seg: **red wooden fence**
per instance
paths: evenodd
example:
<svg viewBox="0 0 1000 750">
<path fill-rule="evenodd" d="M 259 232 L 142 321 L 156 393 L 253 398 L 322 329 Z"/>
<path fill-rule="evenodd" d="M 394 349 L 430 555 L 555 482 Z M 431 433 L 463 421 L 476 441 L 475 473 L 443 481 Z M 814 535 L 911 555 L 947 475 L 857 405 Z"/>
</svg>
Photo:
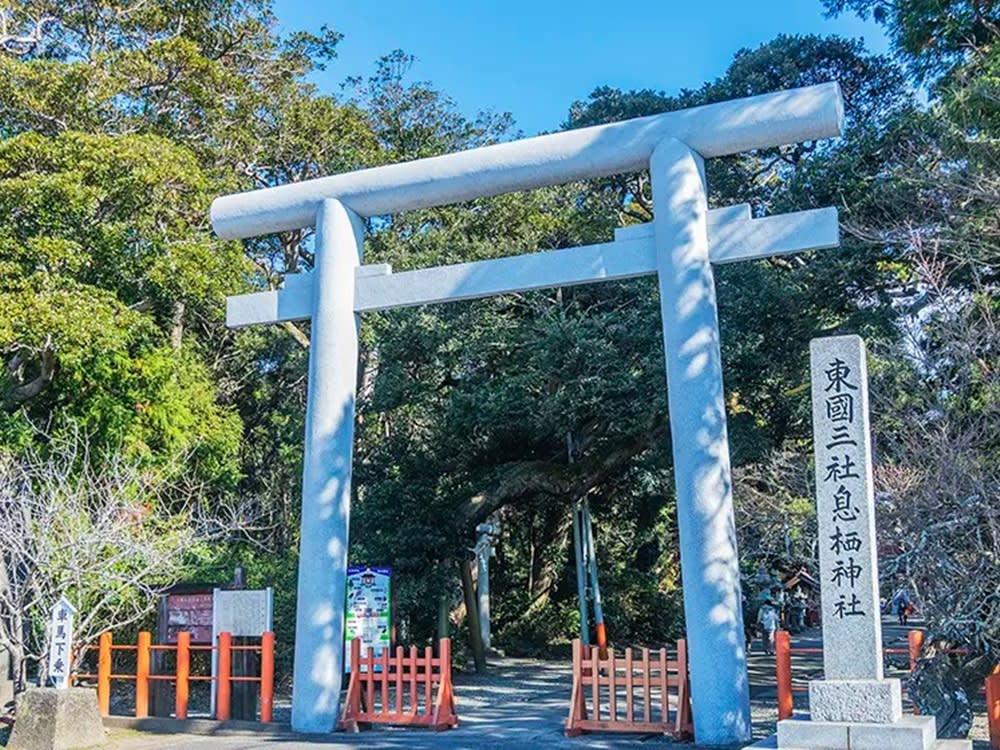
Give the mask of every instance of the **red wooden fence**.
<svg viewBox="0 0 1000 750">
<path fill-rule="evenodd" d="M 641 649 L 639 658 L 635 658 L 631 648 L 626 648 L 622 657 L 612 650 L 602 659 L 598 649 L 585 646 L 578 639 L 573 641 L 573 680 L 569 716 L 565 726 L 566 736 L 575 736 L 587 731 L 649 732 L 668 733 L 678 739 L 692 735 L 692 724 L 687 672 L 686 641 L 678 640 L 676 658 L 668 659 L 666 648 L 651 652 L 647 647 Z M 674 711 L 670 710 L 671 696 L 675 701 Z"/>
<path fill-rule="evenodd" d="M 427 647 L 422 658 L 416 647 L 410 647 L 408 657 L 402 647 L 397 647 L 395 656 L 390 656 L 390 649 L 385 649 L 381 657 L 376 658 L 371 648 L 362 656 L 360 638 L 351 642 L 351 670 L 347 696 L 339 728 L 355 732 L 364 724 L 381 723 L 412 726 L 425 726 L 441 731 L 457 726 L 458 722 L 455 706 L 451 670 L 451 646 L 449 637 L 439 640 L 439 658 L 434 658 L 432 648 Z M 437 686 L 436 698 L 433 690 Z"/>
<path fill-rule="evenodd" d="M 986 703 L 988 723 L 991 746 L 994 750 L 1000 749 L 1000 672 L 996 671 L 986 679 Z"/>
<path fill-rule="evenodd" d="M 175 682 L 175 719 L 188 718 L 189 689 L 191 681 L 214 681 L 216 694 L 216 719 L 223 721 L 231 719 L 231 682 L 236 681 L 260 681 L 260 722 L 269 723 L 273 716 L 274 652 L 274 634 L 270 632 L 263 633 L 260 646 L 232 646 L 230 633 L 220 633 L 217 646 L 192 646 L 189 632 L 179 632 L 176 645 L 152 645 L 151 634 L 145 631 L 138 634 L 136 645 L 114 644 L 112 634 L 106 631 L 99 638 L 97 674 L 73 673 L 73 682 L 96 678 L 99 709 L 104 716 L 110 715 L 111 680 L 135 681 L 135 718 L 148 717 L 149 705 L 149 682 L 156 680 Z M 261 657 L 261 676 L 236 677 L 231 675 L 231 653 L 240 650 L 260 651 Z M 190 660 L 191 651 L 218 651 L 217 678 L 210 675 L 191 675 Z M 155 650 L 176 652 L 175 674 L 150 674 L 151 653 Z M 113 654 L 132 650 L 136 653 L 134 674 L 113 672 Z"/>
<path fill-rule="evenodd" d="M 779 720 L 790 718 L 793 713 L 793 692 L 806 691 L 805 687 L 793 686 L 792 677 L 791 658 L 792 654 L 823 654 L 823 648 L 791 648 L 789 632 L 779 630 L 776 636 L 776 653 L 775 662 Z M 1000 665 L 992 675 L 987 677 L 985 687 L 987 716 L 992 750 L 1000 750 Z M 882 652 L 892 654 L 907 654 L 910 672 L 914 669 L 920 656 L 924 640 L 924 632 L 919 630 L 910 630 L 907 635 L 907 648 L 884 648 Z M 947 653 L 965 653 L 964 649 L 953 649 Z M 915 705 L 912 713 L 920 713 Z"/>
</svg>

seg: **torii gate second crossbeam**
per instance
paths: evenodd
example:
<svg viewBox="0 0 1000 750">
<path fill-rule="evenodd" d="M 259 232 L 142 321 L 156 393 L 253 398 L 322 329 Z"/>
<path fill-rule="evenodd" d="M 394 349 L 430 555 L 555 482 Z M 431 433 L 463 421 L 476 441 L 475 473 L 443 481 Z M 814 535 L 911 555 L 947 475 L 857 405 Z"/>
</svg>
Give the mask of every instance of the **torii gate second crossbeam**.
<svg viewBox="0 0 1000 750">
<path fill-rule="evenodd" d="M 844 113 L 838 85 L 830 83 L 528 139 L 220 198 L 212 206 L 213 227 L 221 237 L 246 237 L 316 225 L 315 270 L 287 276 L 284 289 L 229 298 L 226 319 L 231 327 L 309 318 L 312 322 L 306 426 L 292 720 L 296 731 L 329 733 L 336 724 L 343 666 L 344 617 L 359 316 L 360 312 L 475 298 L 516 291 L 657 274 L 662 314 L 695 735 L 700 744 L 734 744 L 750 740 L 750 714 L 718 325 L 712 265 L 838 246 L 837 212 L 831 208 L 753 219 L 747 205 L 708 210 L 702 158 L 839 135 Z M 386 265 L 362 266 L 363 218 L 646 168 L 652 174 L 654 222 L 615 231 L 614 242 L 398 273 Z"/>
</svg>

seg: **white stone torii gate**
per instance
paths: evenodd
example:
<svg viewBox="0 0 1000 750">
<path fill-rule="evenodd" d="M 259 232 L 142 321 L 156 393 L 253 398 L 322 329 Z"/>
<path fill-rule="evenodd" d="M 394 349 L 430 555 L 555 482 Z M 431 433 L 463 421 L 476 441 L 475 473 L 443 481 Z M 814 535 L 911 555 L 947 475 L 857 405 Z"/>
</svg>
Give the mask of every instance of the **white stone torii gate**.
<svg viewBox="0 0 1000 750">
<path fill-rule="evenodd" d="M 652 274 L 658 277 L 662 316 L 695 735 L 699 744 L 733 744 L 750 740 L 750 715 L 718 325 L 712 265 L 838 246 L 838 212 L 831 208 L 753 219 L 747 204 L 708 210 L 702 159 L 839 135 L 844 111 L 838 84 L 830 83 L 532 138 L 219 198 L 212 205 L 212 224 L 219 237 L 237 239 L 316 225 L 315 270 L 287 276 L 283 289 L 228 298 L 227 323 L 233 327 L 311 318 L 292 719 L 294 730 L 319 733 L 335 728 L 341 687 L 359 313 Z M 364 218 L 647 168 L 652 175 L 654 222 L 616 230 L 614 242 L 396 273 L 387 265 L 361 266 Z"/>
</svg>

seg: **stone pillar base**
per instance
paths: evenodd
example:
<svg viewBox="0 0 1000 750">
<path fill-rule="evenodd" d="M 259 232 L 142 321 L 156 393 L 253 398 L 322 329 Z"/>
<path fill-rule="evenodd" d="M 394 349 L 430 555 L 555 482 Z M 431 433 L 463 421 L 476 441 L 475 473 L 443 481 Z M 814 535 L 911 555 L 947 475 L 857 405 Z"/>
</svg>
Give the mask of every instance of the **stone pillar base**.
<svg viewBox="0 0 1000 750">
<path fill-rule="evenodd" d="M 796 719 L 779 722 L 776 747 L 782 750 L 972 750 L 972 743 L 968 740 L 938 740 L 936 736 L 935 719 L 931 716 L 906 716 L 893 723 L 824 722 Z"/>
<path fill-rule="evenodd" d="M 750 748 L 777 748 L 781 750 L 972 750 L 972 742 L 967 740 L 938 740 L 936 734 L 936 723 L 933 716 L 902 716 L 900 681 L 893 680 L 816 680 L 809 683 L 811 716 L 779 721 L 777 735 Z"/>
<path fill-rule="evenodd" d="M 901 683 L 898 679 L 879 680 L 814 680 L 809 683 L 809 702 L 811 719 L 816 722 L 860 722 L 878 724 L 887 724 L 899 721 L 902 717 Z"/>
<path fill-rule="evenodd" d="M 95 690 L 87 688 L 34 688 L 22 693 L 17 699 L 14 727 L 7 744 L 7 750 L 73 750 L 101 745 L 106 741 Z"/>
</svg>

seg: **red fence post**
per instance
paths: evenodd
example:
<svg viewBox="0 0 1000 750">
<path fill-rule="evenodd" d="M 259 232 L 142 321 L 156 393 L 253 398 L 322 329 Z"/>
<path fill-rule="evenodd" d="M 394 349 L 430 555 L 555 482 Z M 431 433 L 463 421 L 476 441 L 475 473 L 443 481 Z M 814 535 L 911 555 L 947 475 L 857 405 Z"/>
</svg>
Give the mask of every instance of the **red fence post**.
<svg viewBox="0 0 1000 750">
<path fill-rule="evenodd" d="M 105 632 L 100 635 L 99 642 L 98 675 L 97 694 L 100 712 L 102 716 L 110 716 L 110 681 L 112 657 L 112 632 Z"/>
<path fill-rule="evenodd" d="M 263 632 L 261 643 L 261 656 L 260 719 L 262 723 L 271 723 L 273 716 L 274 672 L 274 649 L 275 637 L 273 632 Z"/>
<path fill-rule="evenodd" d="M 136 669 L 135 712 L 135 718 L 148 718 L 148 699 L 151 646 L 152 641 L 150 632 L 143 631 L 138 634 L 137 646 Z"/>
<path fill-rule="evenodd" d="M 994 750 L 1000 750 L 1000 674 L 992 674 L 986 678 L 986 704 L 989 734 L 990 738 L 991 746 Z"/>
<path fill-rule="evenodd" d="M 776 633 L 775 640 L 775 651 L 776 677 L 778 700 L 778 714 L 779 720 L 789 719 L 793 713 L 793 704 L 791 666 L 790 637 L 788 632 L 781 630 Z"/>
<path fill-rule="evenodd" d="M 693 720 L 690 694 L 688 657 L 686 643 L 686 639 L 679 639 L 677 643 L 678 675 L 679 679 L 678 686 L 678 707 L 675 725 L 676 739 L 693 736 Z"/>
<path fill-rule="evenodd" d="M 218 642 L 216 710 L 216 719 L 220 721 L 228 721 L 231 717 L 231 633 L 223 632 L 218 635 Z"/>
<path fill-rule="evenodd" d="M 190 654 L 191 633 L 187 631 L 182 631 L 177 634 L 176 664 L 175 679 L 175 717 L 180 720 L 187 719 L 189 696 Z"/>
<path fill-rule="evenodd" d="M 921 655 L 924 638 L 924 632 L 920 630 L 910 630 L 907 635 L 909 659 L 909 668 L 912 673 Z"/>
</svg>

